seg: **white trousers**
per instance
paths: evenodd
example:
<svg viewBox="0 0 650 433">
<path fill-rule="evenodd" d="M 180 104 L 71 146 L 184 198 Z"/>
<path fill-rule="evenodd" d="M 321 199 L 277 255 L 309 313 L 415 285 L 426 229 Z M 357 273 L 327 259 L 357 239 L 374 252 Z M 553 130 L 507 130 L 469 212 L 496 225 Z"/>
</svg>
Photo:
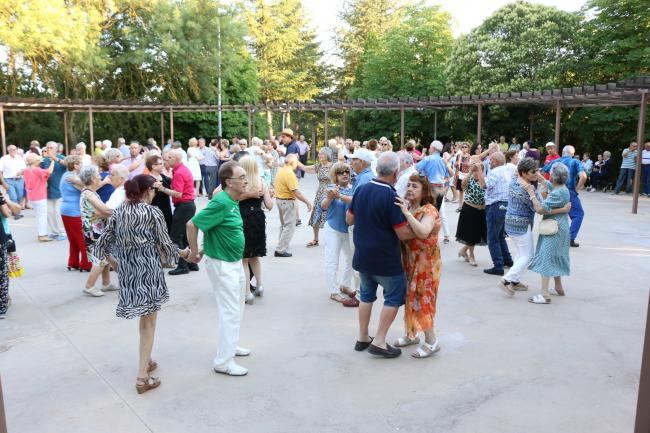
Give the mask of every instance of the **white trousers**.
<svg viewBox="0 0 650 433">
<path fill-rule="evenodd" d="M 47 236 L 48 225 L 47 204 L 47 199 L 43 199 L 34 201 L 29 200 L 30 204 L 34 210 L 36 221 L 38 236 Z"/>
<path fill-rule="evenodd" d="M 504 277 L 505 280 L 511 282 L 520 282 L 523 274 L 534 257 L 534 247 L 533 234 L 529 226 L 526 234 L 518 236 L 509 235 L 516 248 L 518 256 L 516 260 L 514 260 L 513 265 Z"/>
<path fill-rule="evenodd" d="M 339 293 L 340 286 L 351 288 L 352 278 L 352 253 L 350 245 L 349 234 L 340 232 L 333 229 L 326 223 L 321 233 L 325 248 L 325 258 L 326 282 L 327 288 L 331 294 Z M 338 276 L 339 260 L 342 252 L 343 254 L 343 262 L 341 279 L 339 284 Z"/>
<path fill-rule="evenodd" d="M 440 214 L 442 225 L 443 236 L 446 237 L 450 236 L 448 218 L 447 219 L 446 208 L 446 203 L 444 199 L 444 197 L 441 204 L 439 215 Z"/>
<path fill-rule="evenodd" d="M 208 275 L 214 290 L 219 316 L 219 338 L 216 357 L 213 362 L 215 367 L 224 367 L 234 359 L 239 340 L 240 326 L 244 311 L 245 291 L 245 276 L 242 261 L 228 262 L 206 257 L 205 263 Z"/>
<path fill-rule="evenodd" d="M 47 199 L 47 219 L 49 234 L 53 236 L 57 236 L 65 234 L 65 231 L 62 222 L 61 214 L 60 209 L 61 199 Z"/>
</svg>

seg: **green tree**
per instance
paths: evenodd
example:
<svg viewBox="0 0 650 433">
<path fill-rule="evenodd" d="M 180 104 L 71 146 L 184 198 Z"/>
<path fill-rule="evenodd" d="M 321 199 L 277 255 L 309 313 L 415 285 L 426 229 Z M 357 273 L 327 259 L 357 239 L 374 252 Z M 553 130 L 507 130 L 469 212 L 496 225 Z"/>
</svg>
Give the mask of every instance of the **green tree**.
<svg viewBox="0 0 650 433">
<path fill-rule="evenodd" d="M 262 102 L 269 103 L 290 100 L 308 100 L 320 92 L 316 84 L 317 77 L 311 75 L 317 67 L 317 61 L 321 57 L 318 45 L 315 41 L 315 32 L 307 26 L 304 9 L 300 0 L 253 0 L 248 5 L 246 15 L 252 50 L 257 62 L 257 73 L 259 85 L 259 92 Z M 273 135 L 272 111 L 267 111 L 267 132 L 269 136 Z"/>
</svg>

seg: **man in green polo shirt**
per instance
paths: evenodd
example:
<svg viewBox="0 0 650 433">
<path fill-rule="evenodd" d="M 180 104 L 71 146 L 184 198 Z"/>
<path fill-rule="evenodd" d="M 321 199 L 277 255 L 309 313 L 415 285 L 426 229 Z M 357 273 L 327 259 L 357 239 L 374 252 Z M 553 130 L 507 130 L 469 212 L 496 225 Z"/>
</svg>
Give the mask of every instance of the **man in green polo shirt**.
<svg viewBox="0 0 650 433">
<path fill-rule="evenodd" d="M 242 259 L 244 248 L 243 224 L 239 209 L 239 200 L 245 192 L 248 184 L 245 170 L 236 162 L 229 162 L 222 165 L 219 171 L 222 191 L 215 195 L 204 209 L 195 215 L 187 224 L 187 236 L 191 252 L 188 261 L 198 263 L 205 254 L 206 258 L 206 268 L 217 300 L 220 327 L 217 354 L 214 360 L 214 370 L 219 373 L 235 376 L 247 375 L 248 370 L 235 362 L 235 356 L 246 356 L 250 354 L 250 350 L 238 346 L 240 326 L 243 313 L 245 294 L 245 280 Z M 198 248 L 198 230 L 203 231 L 203 251 Z"/>
</svg>

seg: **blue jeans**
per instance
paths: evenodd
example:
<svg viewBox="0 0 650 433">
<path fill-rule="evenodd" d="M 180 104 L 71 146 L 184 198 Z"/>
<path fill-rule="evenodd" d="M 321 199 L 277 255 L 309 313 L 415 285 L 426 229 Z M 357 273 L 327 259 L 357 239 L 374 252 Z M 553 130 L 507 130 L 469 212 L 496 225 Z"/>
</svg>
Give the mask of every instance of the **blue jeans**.
<svg viewBox="0 0 650 433">
<path fill-rule="evenodd" d="M 406 278 L 404 273 L 394 276 L 382 276 L 373 274 L 369 274 L 360 272 L 360 301 L 366 303 L 372 303 L 377 299 L 376 292 L 379 285 L 383 286 L 384 306 L 391 307 L 399 307 L 405 304 L 406 286 Z"/>
<path fill-rule="evenodd" d="M 202 194 L 204 189 L 205 189 L 207 195 L 208 183 L 208 175 L 206 170 L 206 166 L 204 164 L 200 164 L 200 168 L 201 176 L 202 179 L 199 185 L 199 194 Z"/>
<path fill-rule="evenodd" d="M 642 164 L 641 183 L 641 192 L 646 194 L 650 194 L 650 164 L 644 164 L 643 166 Z"/>
<path fill-rule="evenodd" d="M 24 196 L 25 187 L 23 178 L 7 178 L 6 181 L 9 187 L 8 193 L 11 200 L 14 202 L 19 204 L 22 200 Z"/>
<path fill-rule="evenodd" d="M 625 192 L 627 193 L 631 192 L 633 179 L 634 179 L 635 169 L 621 168 L 617 182 L 615 188 L 615 193 L 618 194 L 622 189 L 625 184 Z"/>
<path fill-rule="evenodd" d="M 575 189 L 569 188 L 570 195 L 571 209 L 569 213 L 569 217 L 571 220 L 570 230 L 571 240 L 574 241 L 577 237 L 579 231 L 584 217 L 584 211 L 582 207 L 581 202 Z"/>
<path fill-rule="evenodd" d="M 494 267 L 502 270 L 505 263 L 511 263 L 513 262 L 505 237 L 505 218 L 507 206 L 507 201 L 500 201 L 486 206 L 486 215 L 487 233 L 488 247 Z"/>
</svg>

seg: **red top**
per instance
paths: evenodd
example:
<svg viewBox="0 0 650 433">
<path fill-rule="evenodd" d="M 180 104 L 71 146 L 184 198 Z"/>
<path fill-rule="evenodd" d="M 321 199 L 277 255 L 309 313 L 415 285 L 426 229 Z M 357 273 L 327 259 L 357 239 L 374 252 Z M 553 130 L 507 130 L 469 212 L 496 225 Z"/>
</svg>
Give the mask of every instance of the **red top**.
<svg viewBox="0 0 650 433">
<path fill-rule="evenodd" d="M 183 194 L 180 198 L 172 197 L 172 202 L 175 204 L 193 201 L 195 199 L 194 182 L 193 176 L 189 169 L 180 162 L 176 167 L 173 168 L 173 175 L 171 183 L 171 189 L 172 189 Z"/>
<path fill-rule="evenodd" d="M 558 154 L 554 154 L 556 155 L 547 155 L 545 159 L 544 165 L 546 165 L 551 162 L 555 160 L 560 158 L 560 155 Z M 550 180 L 550 173 L 543 173 L 543 177 L 547 180 Z"/>
<path fill-rule="evenodd" d="M 47 198 L 47 179 L 49 178 L 50 174 L 48 170 L 37 167 L 28 167 L 23 173 L 27 198 L 32 201 L 42 200 Z"/>
</svg>

